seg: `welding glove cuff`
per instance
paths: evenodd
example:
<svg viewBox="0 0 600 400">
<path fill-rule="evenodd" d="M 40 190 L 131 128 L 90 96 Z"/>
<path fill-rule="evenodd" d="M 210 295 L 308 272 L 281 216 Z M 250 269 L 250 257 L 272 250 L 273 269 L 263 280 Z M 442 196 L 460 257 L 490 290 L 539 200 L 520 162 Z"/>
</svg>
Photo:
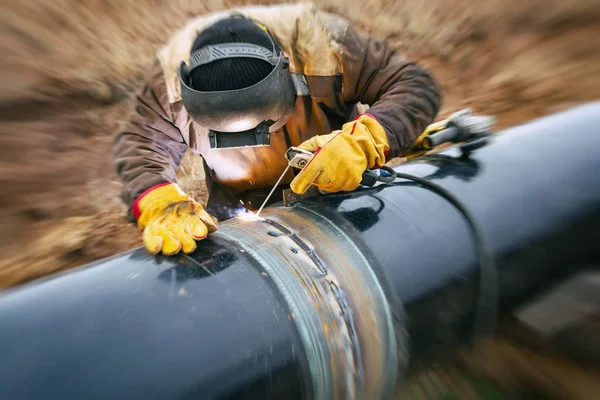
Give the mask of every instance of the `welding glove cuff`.
<svg viewBox="0 0 600 400">
<path fill-rule="evenodd" d="M 161 251 L 166 255 L 172 255 L 179 252 L 190 253 L 196 249 L 196 241 L 206 238 L 207 234 L 217 230 L 217 226 L 212 218 L 198 202 L 186 195 L 175 183 L 166 183 L 152 187 L 138 197 L 132 208 L 132 213 L 137 222 L 138 228 L 143 231 L 143 240 L 145 248 L 150 252 L 155 254 Z"/>
<path fill-rule="evenodd" d="M 313 185 L 326 192 L 353 191 L 359 186 L 364 171 L 371 168 L 380 168 L 386 161 L 386 157 L 390 149 L 389 142 L 385 130 L 373 116 L 366 114 L 362 114 L 354 121 L 344 124 L 341 130 L 337 130 L 329 134 L 316 136 L 304 142 L 298 147 L 314 154 L 307 164 L 291 183 L 290 187 L 295 193 L 303 194 Z"/>
</svg>

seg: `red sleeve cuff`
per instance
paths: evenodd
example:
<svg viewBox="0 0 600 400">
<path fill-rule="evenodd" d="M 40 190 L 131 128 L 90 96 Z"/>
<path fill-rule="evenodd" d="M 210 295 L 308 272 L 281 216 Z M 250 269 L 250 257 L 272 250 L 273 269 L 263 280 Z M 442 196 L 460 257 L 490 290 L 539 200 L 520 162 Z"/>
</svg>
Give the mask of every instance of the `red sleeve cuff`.
<svg viewBox="0 0 600 400">
<path fill-rule="evenodd" d="M 139 202 L 140 202 L 142 198 L 155 189 L 164 186 L 172 184 L 168 182 L 166 183 L 162 183 L 154 186 L 148 189 L 141 194 L 135 201 L 132 206 L 132 214 L 135 220 L 138 220 L 141 214 L 141 210 L 139 208 Z"/>
</svg>

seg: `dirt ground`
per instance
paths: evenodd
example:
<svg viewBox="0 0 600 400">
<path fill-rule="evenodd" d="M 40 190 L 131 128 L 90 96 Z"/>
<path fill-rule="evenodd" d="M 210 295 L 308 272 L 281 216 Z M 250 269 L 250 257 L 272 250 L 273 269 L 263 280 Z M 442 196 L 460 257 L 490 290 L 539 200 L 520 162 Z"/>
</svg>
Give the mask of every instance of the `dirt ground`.
<svg viewBox="0 0 600 400">
<path fill-rule="evenodd" d="M 251 2 L 241 1 L 138 0 L 122 1 L 29 0 L 2 4 L 0 76 L 0 189 L 0 289 L 114 254 L 141 244 L 138 231 L 124 219 L 125 210 L 119 199 L 119 182 L 111 164 L 112 141 L 131 109 L 132 92 L 141 82 L 154 51 L 190 16 Z M 395 45 L 398 49 L 429 67 L 442 86 L 445 98 L 439 119 L 463 107 L 472 107 L 475 111 L 495 115 L 501 128 L 600 98 L 600 0 L 490 0 L 477 2 L 464 0 L 324 0 L 315 2 L 320 7 L 346 16 L 362 29 Z M 193 158 L 187 156 L 180 174 L 183 186 L 202 200 L 201 171 Z M 585 398 L 585 394 L 569 394 L 570 398 Z"/>
</svg>

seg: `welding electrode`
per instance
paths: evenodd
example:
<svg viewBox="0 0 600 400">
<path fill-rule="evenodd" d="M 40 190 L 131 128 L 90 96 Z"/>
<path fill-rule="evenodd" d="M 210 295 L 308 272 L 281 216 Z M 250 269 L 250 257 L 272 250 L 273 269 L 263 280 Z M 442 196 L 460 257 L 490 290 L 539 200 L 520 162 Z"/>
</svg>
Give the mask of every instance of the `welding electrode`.
<svg viewBox="0 0 600 400">
<path fill-rule="evenodd" d="M 287 166 L 267 196 L 259 209 L 256 214 L 257 218 L 259 216 L 262 210 L 265 206 L 275 190 L 279 185 L 281 181 L 291 166 L 288 164 Z"/>
</svg>

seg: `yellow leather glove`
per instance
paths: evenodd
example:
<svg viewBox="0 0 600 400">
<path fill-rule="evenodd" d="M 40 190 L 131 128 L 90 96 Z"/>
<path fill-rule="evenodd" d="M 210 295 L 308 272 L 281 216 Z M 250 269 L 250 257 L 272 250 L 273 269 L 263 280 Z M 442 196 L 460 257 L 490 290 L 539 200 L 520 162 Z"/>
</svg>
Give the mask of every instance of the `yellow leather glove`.
<svg viewBox="0 0 600 400">
<path fill-rule="evenodd" d="M 190 253 L 196 249 L 196 241 L 206 238 L 207 234 L 216 231 L 217 227 L 211 217 L 201 205 L 188 196 L 175 184 L 164 184 L 155 186 L 140 196 L 133 205 L 133 215 L 137 220 L 137 225 L 143 232 L 143 242 L 146 249 L 155 255 L 162 250 L 164 255 L 174 255 L 181 250 L 185 253 Z"/>
<path fill-rule="evenodd" d="M 290 184 L 290 188 L 297 194 L 304 194 L 312 184 L 326 192 L 352 191 L 358 187 L 362 179 L 362 175 L 365 170 L 375 167 L 380 167 L 385 163 L 390 147 L 384 128 L 370 115 L 363 114 L 354 121 L 344 124 L 342 129 L 326 135 L 316 136 L 304 142 L 298 147 L 314 153 L 308 163 Z"/>
</svg>

